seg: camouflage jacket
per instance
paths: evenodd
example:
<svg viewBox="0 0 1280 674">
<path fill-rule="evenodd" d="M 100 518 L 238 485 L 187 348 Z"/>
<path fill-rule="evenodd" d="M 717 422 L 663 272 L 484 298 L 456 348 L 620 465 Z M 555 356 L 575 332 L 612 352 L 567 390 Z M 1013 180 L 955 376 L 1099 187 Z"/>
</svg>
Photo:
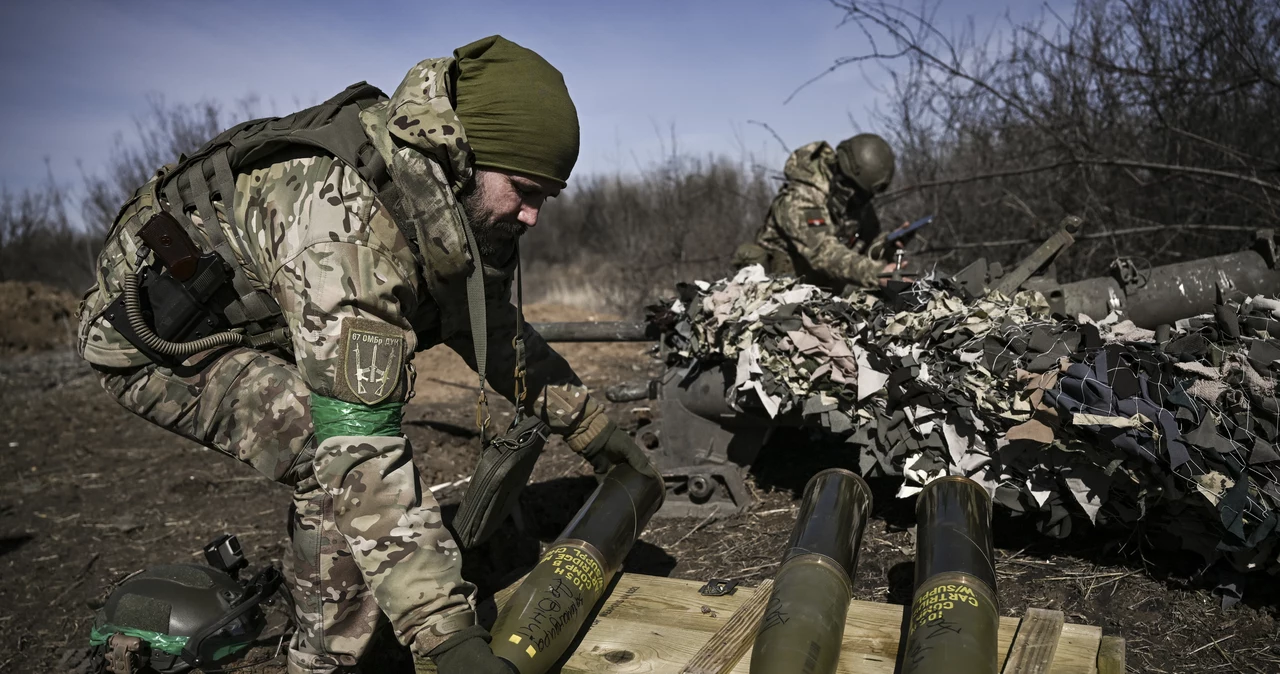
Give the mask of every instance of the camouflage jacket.
<svg viewBox="0 0 1280 674">
<path fill-rule="evenodd" d="M 795 275 L 809 283 L 837 289 L 846 284 L 867 288 L 877 286 L 877 275 L 884 265 L 850 248 L 849 241 L 857 230 L 857 220 L 844 218 L 842 214 L 830 212 L 828 204 L 835 154 L 831 146 L 823 140 L 803 146 L 792 153 L 784 167 L 785 182 L 773 200 L 764 224 L 754 242 L 767 254 L 767 270 L 774 275 Z M 875 217 L 869 206 L 864 211 L 862 217 Z"/>
<path fill-rule="evenodd" d="M 453 59 L 424 60 L 410 72 L 390 100 L 363 112 L 362 122 L 403 189 L 417 189 L 434 209 L 414 223 L 421 245 L 416 255 L 383 204 L 355 171 L 333 159 L 304 150 L 296 157 L 274 157 L 237 176 L 235 199 L 228 214 L 225 203 L 215 202 L 223 234 L 253 285 L 273 295 L 290 327 L 297 367 L 313 393 L 358 404 L 408 399 L 412 390 L 412 353 L 444 343 L 476 367 L 464 279 L 472 264 L 457 214 L 455 192 L 473 178 L 472 158 L 464 131 L 449 103 L 446 74 Z M 544 419 L 579 452 L 603 424 L 602 414 L 568 364 L 530 329 L 525 329 L 529 393 L 525 410 Z M 113 329 L 100 314 L 121 291 L 121 279 L 133 271 L 138 242 L 117 224 L 106 245 L 96 286 L 86 295 L 80 334 L 81 350 L 87 360 L 105 367 L 132 367 L 150 362 Z M 511 399 L 514 384 L 516 315 L 510 300 L 514 254 L 484 263 L 488 345 L 488 381 L 494 390 Z M 403 357 L 383 362 L 397 365 L 384 391 L 372 395 L 355 390 L 342 368 L 344 336 L 353 328 L 403 344 Z M 193 214 L 197 242 L 208 246 L 204 223 Z"/>
<path fill-rule="evenodd" d="M 466 223 L 455 196 L 473 177 L 472 157 L 463 129 L 449 103 L 447 73 L 453 59 L 431 59 L 414 67 L 391 98 L 360 113 L 366 133 L 386 160 L 402 199 L 408 199 L 418 242 L 416 252 L 372 187 L 351 167 L 307 148 L 288 150 L 238 172 L 233 203 L 214 202 L 215 223 L 190 214 L 195 242 L 210 250 L 210 227 L 218 227 L 249 281 L 277 302 L 290 331 L 291 355 L 308 390 L 317 443 L 311 469 L 316 482 L 332 500 L 336 526 L 351 547 L 381 611 L 396 625 L 398 638 L 423 655 L 452 633 L 474 623 L 471 586 L 460 578 L 457 546 L 444 531 L 438 507 L 417 478 L 396 405 L 413 395 L 412 353 L 441 343 L 449 346 L 475 367 L 466 281 L 473 264 L 466 245 Z M 136 368 L 149 364 L 102 316 L 121 289 L 126 275 L 135 273 L 139 244 L 133 234 L 152 206 L 150 184 L 139 190 L 117 218 L 100 257 L 96 286 L 88 292 L 80 309 L 79 349 L 85 358 L 101 368 Z M 567 363 L 531 330 L 525 330 L 529 395 L 524 408 L 547 422 L 576 451 L 582 451 L 609 422 Z M 516 317 L 509 299 L 515 259 L 508 251 L 483 264 L 489 384 L 507 398 L 513 397 Z M 337 423 L 318 414 L 321 407 L 344 410 Z"/>
</svg>

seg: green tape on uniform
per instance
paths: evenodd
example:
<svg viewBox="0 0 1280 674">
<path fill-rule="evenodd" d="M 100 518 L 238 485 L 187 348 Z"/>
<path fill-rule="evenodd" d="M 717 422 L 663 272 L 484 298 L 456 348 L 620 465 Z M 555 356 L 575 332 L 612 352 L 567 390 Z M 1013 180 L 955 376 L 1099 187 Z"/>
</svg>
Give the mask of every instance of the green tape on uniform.
<svg viewBox="0 0 1280 674">
<path fill-rule="evenodd" d="M 401 434 L 403 402 L 385 402 L 374 405 L 355 404 L 336 399 L 312 394 L 310 401 L 311 412 L 317 444 L 335 436 L 397 436 Z"/>
</svg>

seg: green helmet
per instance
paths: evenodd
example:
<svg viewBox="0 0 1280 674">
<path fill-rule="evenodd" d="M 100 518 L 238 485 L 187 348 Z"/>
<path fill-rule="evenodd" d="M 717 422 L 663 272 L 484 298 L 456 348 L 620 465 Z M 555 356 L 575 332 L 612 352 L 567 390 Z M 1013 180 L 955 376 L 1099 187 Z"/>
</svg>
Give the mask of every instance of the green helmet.
<svg viewBox="0 0 1280 674">
<path fill-rule="evenodd" d="M 836 149 L 837 167 L 842 175 L 851 180 L 862 190 L 870 194 L 879 194 L 887 189 L 893 178 L 895 170 L 895 158 L 892 149 L 884 139 L 874 134 L 859 134 L 840 142 Z"/>
<path fill-rule="evenodd" d="M 259 605 L 274 594 L 281 584 L 281 576 L 274 567 L 267 566 L 246 584 L 234 577 L 238 568 L 224 569 L 192 564 L 177 564 L 151 567 L 128 578 L 113 591 L 97 615 L 90 637 L 91 646 L 100 648 L 109 672 L 155 671 L 161 674 L 177 674 L 195 667 L 207 668 L 225 662 L 246 649 L 263 630 L 266 622 Z"/>
</svg>

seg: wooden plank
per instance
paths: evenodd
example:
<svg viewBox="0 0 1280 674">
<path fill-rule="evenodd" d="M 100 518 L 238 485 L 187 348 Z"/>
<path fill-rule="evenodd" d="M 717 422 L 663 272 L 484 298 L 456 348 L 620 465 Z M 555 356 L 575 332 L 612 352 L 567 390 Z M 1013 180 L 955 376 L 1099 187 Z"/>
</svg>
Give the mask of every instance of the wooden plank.
<svg viewBox="0 0 1280 674">
<path fill-rule="evenodd" d="M 1048 670 L 1052 674 L 1097 674 L 1098 668 L 1097 664 L 1098 642 L 1102 637 L 1102 628 L 1091 625 L 1078 625 L 1069 623 L 1062 626 L 1062 635 L 1057 642 L 1057 652 L 1053 656 L 1053 663 Z M 1009 634 L 1010 642 L 1018 628 L 1018 618 L 1000 618 L 1001 652 L 1010 652 L 1005 649 L 1005 634 Z"/>
<path fill-rule="evenodd" d="M 772 588 L 772 580 L 765 580 L 755 589 L 754 594 L 735 611 L 728 620 L 704 645 L 689 663 L 681 670 L 681 674 L 727 674 L 736 664 L 753 644 L 754 637 L 764 613 Z"/>
<path fill-rule="evenodd" d="M 1097 666 L 1098 674 L 1125 674 L 1126 670 L 1125 651 L 1125 642 L 1123 638 L 1111 636 L 1103 636 L 1101 640 L 1097 660 Z"/>
<path fill-rule="evenodd" d="M 1047 674 L 1055 656 L 1065 621 L 1065 615 L 1060 611 L 1032 608 L 1027 610 L 1018 627 L 1012 648 L 1002 671 L 1006 674 Z"/>
<path fill-rule="evenodd" d="M 604 601 L 599 613 L 562 670 L 566 674 L 594 674 L 638 672 L 657 674 L 677 674 L 754 594 L 741 587 L 733 596 L 705 597 L 697 593 L 700 582 L 624 573 Z M 842 643 L 838 674 L 894 674 L 903 613 L 902 606 L 854 600 L 851 604 Z M 1048 674 L 1100 674 L 1098 668 L 1101 627 L 1064 623 Z M 1008 655 L 1020 622 L 1017 618 L 1000 618 L 999 652 Z M 750 649 L 729 672 L 740 674 L 749 673 Z M 509 597 L 509 592 L 499 592 L 496 598 L 500 605 Z M 701 610 L 704 605 L 711 609 L 706 614 Z"/>
</svg>

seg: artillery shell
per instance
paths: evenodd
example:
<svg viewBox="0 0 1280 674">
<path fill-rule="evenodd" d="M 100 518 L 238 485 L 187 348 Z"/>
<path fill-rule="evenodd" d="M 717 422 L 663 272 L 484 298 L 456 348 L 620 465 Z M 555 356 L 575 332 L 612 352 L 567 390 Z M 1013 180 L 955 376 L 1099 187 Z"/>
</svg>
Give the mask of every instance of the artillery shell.
<svg viewBox="0 0 1280 674">
<path fill-rule="evenodd" d="M 625 557 L 663 499 L 664 489 L 661 482 L 642 475 L 626 464 L 614 467 L 559 537 L 508 600 L 491 630 L 493 653 L 513 664 L 520 674 L 541 674 L 549 670 L 563 655 L 578 634 L 584 622 L 619 570 Z"/>
<path fill-rule="evenodd" d="M 992 550 L 989 496 L 982 486 L 966 478 L 953 476 L 938 479 L 928 484 L 920 494 L 917 506 L 916 588 L 914 593 L 903 664 L 903 674 L 996 674 L 998 666 L 997 642 L 999 618 Z"/>
<path fill-rule="evenodd" d="M 750 669 L 752 674 L 792 673 L 827 674 L 834 672 L 838 661 L 846 616 L 852 593 L 852 579 L 871 501 L 869 489 L 857 475 L 841 469 L 831 469 L 819 473 L 810 479 L 790 542 L 776 577 L 754 645 Z"/>
</svg>

